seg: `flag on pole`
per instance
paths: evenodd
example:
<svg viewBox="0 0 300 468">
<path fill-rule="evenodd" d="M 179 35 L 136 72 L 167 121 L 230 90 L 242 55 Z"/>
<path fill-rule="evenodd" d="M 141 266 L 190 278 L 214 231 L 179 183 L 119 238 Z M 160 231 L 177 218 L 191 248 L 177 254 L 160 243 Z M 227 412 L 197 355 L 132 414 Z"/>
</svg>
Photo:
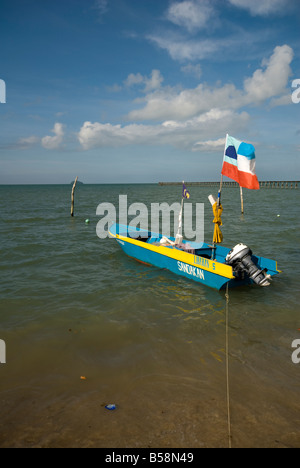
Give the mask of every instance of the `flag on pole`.
<svg viewBox="0 0 300 468">
<path fill-rule="evenodd" d="M 260 188 L 258 180 L 255 174 L 255 150 L 252 144 L 242 142 L 231 136 L 227 135 L 226 139 L 222 171 L 222 175 L 226 176 L 236 181 L 242 187 L 256 190 Z"/>
<path fill-rule="evenodd" d="M 190 198 L 190 193 L 187 189 L 183 181 L 183 186 L 182 197 L 188 199 Z"/>
</svg>

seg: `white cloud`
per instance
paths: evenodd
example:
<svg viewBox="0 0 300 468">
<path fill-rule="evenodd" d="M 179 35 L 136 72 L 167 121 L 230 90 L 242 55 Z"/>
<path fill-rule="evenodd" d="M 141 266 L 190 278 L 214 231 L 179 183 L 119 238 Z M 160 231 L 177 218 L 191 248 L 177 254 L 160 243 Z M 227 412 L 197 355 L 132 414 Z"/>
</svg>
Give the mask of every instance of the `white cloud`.
<svg viewBox="0 0 300 468">
<path fill-rule="evenodd" d="M 191 39 L 185 37 L 177 34 L 152 35 L 154 34 L 146 36 L 148 40 L 158 46 L 158 47 L 167 51 L 173 60 L 186 61 L 186 60 L 191 61 L 200 60 L 210 56 L 222 48 L 226 47 L 228 42 L 224 40 L 208 39 L 201 40 Z"/>
<path fill-rule="evenodd" d="M 253 16 L 259 15 L 264 16 L 284 10 L 287 4 L 287 0 L 228 0 L 231 4 L 237 7 L 248 10 Z"/>
<path fill-rule="evenodd" d="M 125 86 L 128 87 L 132 87 L 136 85 L 141 85 L 141 83 L 144 87 L 144 92 L 149 92 L 154 90 L 160 88 L 163 81 L 164 80 L 159 70 L 152 70 L 151 76 L 150 77 L 144 76 L 139 73 L 135 74 L 130 74 L 124 82 Z"/>
<path fill-rule="evenodd" d="M 96 147 L 119 147 L 134 144 L 142 143 L 150 139 L 154 132 L 154 127 L 134 124 L 132 124 L 125 126 L 108 124 L 102 124 L 98 122 L 93 123 L 85 121 L 78 134 L 78 138 L 80 143 L 84 149 L 90 149 Z"/>
<path fill-rule="evenodd" d="M 124 82 L 125 86 L 130 87 L 143 83 L 145 78 L 139 73 L 135 74 L 131 73 L 133 74 L 128 75 L 127 79 Z"/>
<path fill-rule="evenodd" d="M 249 120 L 249 116 L 246 112 L 236 113 L 230 110 L 211 109 L 210 111 L 199 116 L 184 122 L 176 121 L 166 121 L 161 124 L 155 125 L 131 124 L 126 126 L 86 122 L 82 126 L 78 134 L 78 139 L 84 150 L 102 147 L 121 147 L 131 145 L 171 145 L 177 148 L 182 148 L 192 150 L 195 143 L 201 138 L 205 139 L 206 137 L 216 138 L 221 134 L 226 134 L 229 128 L 240 129 L 244 129 Z"/>
<path fill-rule="evenodd" d="M 224 137 L 225 138 L 220 138 L 216 140 L 212 140 L 200 141 L 195 143 L 193 148 L 191 149 L 194 151 L 215 151 L 216 149 L 220 149 L 224 148 L 226 138 Z"/>
<path fill-rule="evenodd" d="M 200 79 L 202 72 L 201 65 L 199 64 L 192 65 L 191 63 L 181 67 L 181 71 L 187 75 L 189 75 L 194 77 L 198 79 Z"/>
<path fill-rule="evenodd" d="M 170 120 L 168 119 L 184 120 L 206 112 L 213 108 L 236 108 L 243 94 L 231 84 L 227 84 L 222 87 L 216 88 L 211 87 L 205 84 L 199 84 L 196 88 L 183 90 L 179 92 L 171 88 L 167 88 L 155 93 L 150 94 L 145 97 L 146 104 L 144 108 L 131 111 L 128 116 L 129 119 L 137 121 L 144 120 Z"/>
<path fill-rule="evenodd" d="M 164 79 L 163 78 L 159 70 L 153 70 L 150 78 L 145 80 L 145 91 L 147 92 L 160 88 L 161 85 Z"/>
<path fill-rule="evenodd" d="M 286 89 L 291 71 L 290 66 L 293 56 L 293 51 L 289 46 L 285 45 L 276 47 L 271 57 L 267 60 L 263 61 L 264 67 L 255 71 L 251 77 L 245 79 L 243 89 L 239 89 L 233 84 L 227 84 L 218 87 L 214 87 L 201 83 L 195 88 L 178 91 L 171 88 L 163 88 L 156 92 L 150 93 L 144 97 L 145 104 L 143 108 L 132 110 L 128 115 L 129 120 L 139 121 L 146 120 L 160 121 L 173 119 L 180 120 L 184 120 L 208 111 L 212 108 L 227 109 L 237 109 L 247 105 L 258 105 L 272 98 L 281 99 L 282 95 L 286 95 Z"/>
<path fill-rule="evenodd" d="M 293 58 L 293 49 L 287 45 L 277 46 L 274 50 L 273 54 L 269 60 L 264 60 L 263 63 L 266 69 L 257 69 L 251 78 L 247 78 L 244 82 L 244 88 L 248 98 L 249 102 L 259 103 L 271 98 L 282 95 L 285 91 L 291 71 L 290 64 Z"/>
<path fill-rule="evenodd" d="M 267 30 L 266 28 L 257 35 L 252 31 L 242 27 L 238 28 L 232 24 L 232 31 L 229 36 L 225 34 L 224 26 L 219 37 L 206 35 L 207 37 L 194 34 L 207 26 L 211 34 L 212 29 L 223 27 L 225 22 L 221 22 L 218 16 L 220 1 L 212 0 L 193 0 L 175 1 L 173 0 L 166 12 L 165 16 L 171 22 L 181 27 L 181 29 L 176 31 L 174 29 L 170 30 L 157 32 L 147 35 L 146 39 L 162 49 L 167 51 L 173 60 L 184 61 L 195 61 L 200 60 L 214 56 L 224 56 L 225 53 L 232 57 L 232 50 L 237 55 L 245 53 L 244 44 L 248 47 L 257 42 L 261 45 L 262 35 L 267 35 Z M 274 13 L 281 13 L 286 12 L 287 8 L 291 8 L 297 0 L 227 0 L 221 3 L 229 3 L 235 7 L 248 10 L 253 15 L 259 15 L 264 16 Z M 243 39 L 241 42 L 241 30 L 243 35 Z"/>
<path fill-rule="evenodd" d="M 213 9 L 210 3 L 206 0 L 187 0 L 185 1 L 172 3 L 167 11 L 166 15 L 168 20 L 177 25 L 183 27 L 192 33 L 204 28 L 207 28 L 210 18 L 215 14 Z"/>
<path fill-rule="evenodd" d="M 31 136 L 29 137 L 23 138 L 19 139 L 19 140 L 18 144 L 21 149 L 26 149 L 30 147 L 35 145 L 40 142 L 40 138 L 39 138 L 35 136 Z"/>
<path fill-rule="evenodd" d="M 270 102 L 270 108 L 281 106 L 289 105 L 291 102 L 291 94 L 289 93 L 276 98 L 272 98 Z"/>
<path fill-rule="evenodd" d="M 54 127 L 51 131 L 56 135 L 52 136 L 46 136 L 42 138 L 41 142 L 43 147 L 50 150 L 57 149 L 61 146 L 63 140 L 64 134 L 64 128 L 63 124 L 59 123 L 55 123 Z"/>
<path fill-rule="evenodd" d="M 126 118 L 133 123 L 126 125 L 113 125 L 109 123 L 104 124 L 97 122 L 84 122 L 78 134 L 78 139 L 83 149 L 87 150 L 99 147 L 119 147 L 131 145 L 162 145 L 166 144 L 192 151 L 209 151 L 218 150 L 224 143 L 224 139 L 219 137 L 228 133 L 234 134 L 246 131 L 250 118 L 249 114 L 243 109 L 247 106 L 273 106 L 286 103 L 287 87 L 291 70 L 290 66 L 293 56 L 293 50 L 287 45 L 275 47 L 272 56 L 263 60 L 262 67 L 258 69 L 249 77 L 245 79 L 241 89 L 229 83 L 223 85 L 213 86 L 201 83 L 194 89 L 180 89 L 167 86 L 161 86 L 162 77 L 159 71 L 152 72 L 151 79 L 139 75 L 132 75 L 128 77 L 128 84 L 149 84 L 149 89 L 155 88 L 136 102 L 144 104 L 143 108 L 132 110 Z M 148 125 L 136 123 L 149 120 L 157 123 Z"/>
</svg>

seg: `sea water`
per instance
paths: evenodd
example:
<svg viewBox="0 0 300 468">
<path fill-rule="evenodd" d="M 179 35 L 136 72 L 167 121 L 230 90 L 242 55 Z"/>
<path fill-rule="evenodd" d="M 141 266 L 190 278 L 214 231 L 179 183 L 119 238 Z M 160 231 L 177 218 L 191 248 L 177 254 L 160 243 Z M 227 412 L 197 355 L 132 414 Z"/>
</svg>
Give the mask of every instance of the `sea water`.
<svg viewBox="0 0 300 468">
<path fill-rule="evenodd" d="M 77 185 L 75 193 L 75 217 L 70 216 L 71 186 L 0 186 L 0 340 L 5 344 L 6 360 L 0 367 L 0 447 L 92 447 L 121 448 L 154 447 L 159 448 L 226 447 L 228 443 L 226 393 L 225 340 L 225 294 L 160 269 L 143 265 L 126 256 L 114 239 L 99 239 L 96 233 L 98 204 L 107 202 L 118 206 L 119 195 L 128 195 L 128 203 L 141 202 L 150 208 L 151 203 L 181 202 L 181 186 L 138 185 Z M 231 247 L 240 242 L 247 244 L 256 254 L 277 260 L 281 274 L 275 277 L 270 287 L 246 286 L 229 291 L 229 374 L 232 444 L 236 447 L 300 447 L 300 365 L 292 362 L 293 340 L 300 338 L 299 189 L 278 189 L 244 190 L 244 217 L 240 213 L 239 188 L 226 188 L 222 190 L 224 247 Z M 205 187 L 190 187 L 190 203 L 205 203 L 205 241 L 211 243 L 213 231 L 213 213 L 207 197 L 216 189 Z M 105 405 L 116 404 L 116 411 L 106 411 Z"/>
</svg>

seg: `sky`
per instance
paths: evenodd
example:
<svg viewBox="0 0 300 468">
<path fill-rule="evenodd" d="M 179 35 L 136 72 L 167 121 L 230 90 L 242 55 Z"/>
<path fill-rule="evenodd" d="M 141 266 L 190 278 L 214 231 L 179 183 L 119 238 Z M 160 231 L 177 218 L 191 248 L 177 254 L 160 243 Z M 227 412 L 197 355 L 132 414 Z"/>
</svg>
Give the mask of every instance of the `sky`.
<svg viewBox="0 0 300 468">
<path fill-rule="evenodd" d="M 76 176 L 85 183 L 154 183 L 160 181 L 216 181 L 220 179 L 226 134 L 254 145 L 256 154 L 256 173 L 259 180 L 300 180 L 300 61 L 299 34 L 300 0 L 25 0 L 0 0 L 0 184 L 51 184 L 70 183 Z"/>
</svg>

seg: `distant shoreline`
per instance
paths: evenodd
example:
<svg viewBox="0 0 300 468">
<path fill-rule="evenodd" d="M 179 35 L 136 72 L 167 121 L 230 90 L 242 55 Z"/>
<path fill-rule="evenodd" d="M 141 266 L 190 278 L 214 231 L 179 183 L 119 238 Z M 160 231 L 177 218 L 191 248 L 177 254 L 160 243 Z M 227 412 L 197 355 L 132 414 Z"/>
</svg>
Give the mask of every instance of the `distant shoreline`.
<svg viewBox="0 0 300 468">
<path fill-rule="evenodd" d="M 171 186 L 178 186 L 182 185 L 182 181 L 164 182 L 163 181 L 159 182 L 98 182 L 86 183 L 77 181 L 80 186 L 105 185 L 148 185 Z M 259 181 L 260 187 L 281 188 L 296 188 L 300 187 L 300 181 L 290 180 L 279 181 L 275 180 L 276 181 L 270 180 L 272 181 Z M 70 186 L 74 183 L 64 182 L 66 183 L 0 183 L 0 187 L 27 186 L 27 187 L 34 186 Z M 221 181 L 207 181 L 189 182 L 185 181 L 186 186 L 198 186 L 202 187 L 215 186 L 219 186 Z M 230 187 L 238 187 L 238 183 L 233 181 L 223 181 L 223 186 Z"/>
</svg>

